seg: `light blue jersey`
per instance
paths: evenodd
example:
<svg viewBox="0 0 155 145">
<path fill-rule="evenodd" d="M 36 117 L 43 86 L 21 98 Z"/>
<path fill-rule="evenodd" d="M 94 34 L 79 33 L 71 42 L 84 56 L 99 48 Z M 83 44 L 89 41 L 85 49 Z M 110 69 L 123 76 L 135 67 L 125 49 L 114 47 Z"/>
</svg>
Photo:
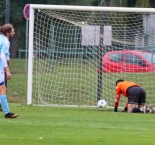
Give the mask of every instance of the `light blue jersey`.
<svg viewBox="0 0 155 145">
<path fill-rule="evenodd" d="M 1 34 L 0 35 L 0 71 L 4 71 L 4 66 L 5 68 L 4 63 L 7 63 L 5 62 L 3 61 L 10 60 L 10 52 L 9 54 L 10 43 L 8 39 L 5 35 Z M 3 59 L 2 58 L 2 53 L 5 57 L 5 60 Z"/>
</svg>

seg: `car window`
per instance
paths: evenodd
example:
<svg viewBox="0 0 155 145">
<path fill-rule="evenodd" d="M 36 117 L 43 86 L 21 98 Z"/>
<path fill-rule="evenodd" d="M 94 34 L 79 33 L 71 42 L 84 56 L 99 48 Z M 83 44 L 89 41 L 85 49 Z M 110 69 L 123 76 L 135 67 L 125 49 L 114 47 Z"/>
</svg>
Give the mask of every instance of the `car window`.
<svg viewBox="0 0 155 145">
<path fill-rule="evenodd" d="M 113 53 L 115 54 L 110 54 L 110 61 L 115 62 L 122 62 L 123 58 L 123 54 L 121 53 Z"/>
<path fill-rule="evenodd" d="M 133 54 L 126 54 L 125 62 L 128 63 L 139 65 L 144 66 L 145 64 L 145 62 L 137 56 Z"/>
<path fill-rule="evenodd" d="M 139 54 L 146 59 L 146 60 L 152 64 L 155 64 L 155 55 L 154 55 L 150 53 L 141 53 L 143 54 Z"/>
</svg>

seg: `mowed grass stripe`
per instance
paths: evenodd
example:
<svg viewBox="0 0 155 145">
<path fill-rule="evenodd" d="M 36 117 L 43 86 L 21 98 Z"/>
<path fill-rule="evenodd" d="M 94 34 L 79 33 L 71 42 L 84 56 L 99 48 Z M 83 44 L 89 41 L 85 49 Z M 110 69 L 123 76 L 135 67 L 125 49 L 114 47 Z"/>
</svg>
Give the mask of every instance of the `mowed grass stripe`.
<svg viewBox="0 0 155 145">
<path fill-rule="evenodd" d="M 1 144 L 14 145 L 69 145 L 123 145 L 121 144 L 130 145 L 132 144 L 137 145 L 144 145 L 148 144 L 150 145 L 154 145 L 155 127 L 155 114 L 133 114 L 118 112 L 112 112 L 112 109 L 108 110 L 103 110 L 96 108 L 73 108 L 51 107 L 29 106 L 23 106 L 11 104 L 10 108 L 14 112 L 18 112 L 20 116 L 18 119 L 5 119 L 2 112 L 0 115 L 0 123 L 1 133 L 0 131 Z"/>
</svg>

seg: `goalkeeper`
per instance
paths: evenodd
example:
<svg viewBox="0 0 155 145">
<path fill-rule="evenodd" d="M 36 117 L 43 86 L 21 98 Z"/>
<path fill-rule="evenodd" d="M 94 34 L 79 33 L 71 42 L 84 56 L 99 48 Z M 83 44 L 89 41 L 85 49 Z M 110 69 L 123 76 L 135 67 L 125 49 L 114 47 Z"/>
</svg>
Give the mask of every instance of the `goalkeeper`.
<svg viewBox="0 0 155 145">
<path fill-rule="evenodd" d="M 116 81 L 116 86 L 115 95 L 116 93 L 114 107 L 114 112 L 117 112 L 117 109 L 119 105 L 120 97 L 121 93 L 124 97 L 127 97 L 128 101 L 127 105 L 125 109 L 126 110 L 130 113 L 132 112 L 135 113 L 142 112 L 142 110 L 145 111 L 144 108 L 146 101 L 146 93 L 144 89 L 134 82 L 130 81 L 125 81 L 120 79 Z"/>
</svg>

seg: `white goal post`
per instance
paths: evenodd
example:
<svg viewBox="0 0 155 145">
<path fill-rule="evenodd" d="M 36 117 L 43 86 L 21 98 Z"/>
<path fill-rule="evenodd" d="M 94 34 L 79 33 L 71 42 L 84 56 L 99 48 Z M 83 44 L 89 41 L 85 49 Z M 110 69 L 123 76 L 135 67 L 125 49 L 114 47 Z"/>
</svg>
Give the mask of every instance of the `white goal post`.
<svg viewBox="0 0 155 145">
<path fill-rule="evenodd" d="M 121 79 L 134 81 L 142 86 L 147 91 L 147 103 L 155 104 L 155 96 L 154 98 L 155 91 L 154 87 L 155 81 L 155 77 L 153 67 L 155 48 L 155 28 L 154 24 L 155 20 L 155 8 L 136 8 L 114 7 L 73 6 L 55 5 L 46 5 L 30 4 L 29 35 L 29 46 L 28 69 L 27 105 L 35 104 L 42 105 L 62 105 L 85 106 L 95 106 L 97 101 L 103 98 L 108 102 L 108 106 L 113 106 L 115 95 L 115 84 L 116 80 Z M 109 52 L 119 52 L 119 56 L 124 50 L 132 51 L 149 52 L 151 55 L 151 63 L 145 65 L 151 68 L 148 72 L 144 66 L 138 67 L 138 64 L 129 64 L 125 63 L 126 58 L 126 54 L 121 54 L 121 61 L 118 61 L 118 53 L 108 57 L 110 57 L 108 62 L 108 58 L 103 60 L 103 56 Z M 124 106 L 126 100 L 122 96 L 120 106 Z M 132 59 L 138 62 L 139 54 L 135 54 L 138 55 Z M 108 71 L 103 67 L 108 63 Z M 142 59 L 147 59 L 145 55 Z"/>
</svg>

